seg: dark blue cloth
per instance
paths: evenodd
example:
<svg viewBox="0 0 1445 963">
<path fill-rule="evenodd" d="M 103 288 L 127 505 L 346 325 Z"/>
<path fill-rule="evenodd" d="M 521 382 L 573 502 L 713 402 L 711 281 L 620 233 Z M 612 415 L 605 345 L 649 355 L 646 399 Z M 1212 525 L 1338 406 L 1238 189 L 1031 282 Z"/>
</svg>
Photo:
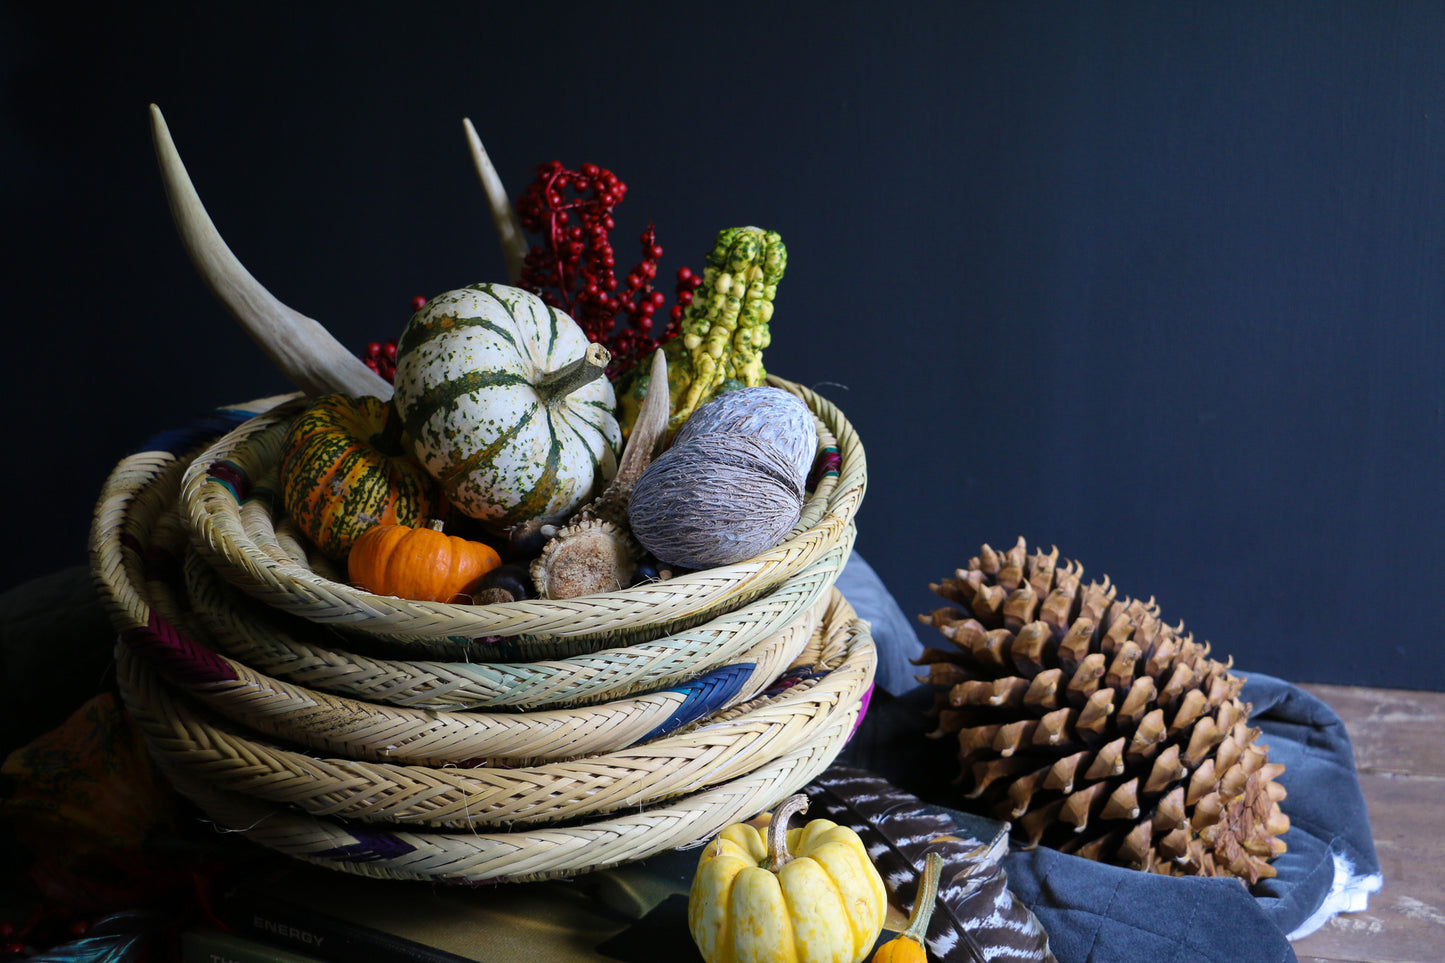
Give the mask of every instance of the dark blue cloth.
<svg viewBox="0 0 1445 963">
<path fill-rule="evenodd" d="M 1260 727 L 1272 761 L 1285 764 L 1280 780 L 1289 794 L 1280 806 L 1292 822 L 1284 838 L 1289 850 L 1273 862 L 1279 876 L 1262 881 L 1250 891 L 1233 878 L 1172 878 L 1115 867 L 1043 848 L 1010 851 L 1005 863 L 1011 890 L 1032 909 L 1050 935 L 1052 948 L 1060 963 L 1191 963 L 1195 961 L 1283 963 L 1297 959 L 1286 938 L 1319 911 L 1335 882 L 1338 856 L 1360 876 L 1380 873 L 1346 727 L 1322 701 L 1281 679 L 1235 670 L 1247 679 L 1241 697 L 1252 705 L 1251 723 Z M 869 768 L 930 803 L 957 811 L 967 804 L 953 784 L 952 747 L 921 738 L 921 716 L 934 698 L 926 685 L 905 690 L 897 653 L 914 654 L 921 646 L 912 625 L 898 620 L 897 606 L 872 572 L 850 564 L 839 584 L 859 615 L 870 621 L 880 654 L 880 688 L 859 731 L 844 753 L 846 763 Z M 961 812 L 957 817 L 962 830 L 981 818 Z"/>
</svg>

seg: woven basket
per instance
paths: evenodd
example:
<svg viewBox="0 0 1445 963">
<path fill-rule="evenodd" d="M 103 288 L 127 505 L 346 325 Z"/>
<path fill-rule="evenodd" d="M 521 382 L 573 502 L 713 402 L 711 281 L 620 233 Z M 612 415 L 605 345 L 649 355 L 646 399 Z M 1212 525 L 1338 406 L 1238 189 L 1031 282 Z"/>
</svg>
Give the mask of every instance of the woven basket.
<svg viewBox="0 0 1445 963">
<path fill-rule="evenodd" d="M 400 641 L 451 639 L 460 641 L 501 636 L 514 638 L 518 657 L 548 658 L 657 636 L 733 608 L 772 589 L 811 565 L 846 536 L 866 488 L 866 467 L 861 442 L 837 408 L 808 389 L 775 378 L 770 383 L 799 395 L 816 415 L 823 451 L 837 450 L 838 470 L 827 472 L 806 501 L 802 520 L 789 538 L 775 548 L 746 561 L 616 591 L 567 600 L 537 600 L 479 606 L 405 600 L 374 595 L 318 573 L 277 538 L 274 478 L 280 445 L 296 405 L 280 406 L 234 430 L 197 458 L 184 479 L 181 504 L 203 558 L 234 585 L 268 605 L 315 621 Z M 558 648 L 558 640 L 570 640 L 571 648 Z"/>
<path fill-rule="evenodd" d="M 163 680 L 127 645 L 117 647 L 121 686 L 128 707 L 152 748 L 169 766 L 216 786 L 295 807 L 314 815 L 452 828 L 557 822 L 653 804 L 734 779 L 796 750 L 816 737 L 839 712 L 855 710 L 874 675 L 874 650 L 849 606 L 835 590 L 805 654 L 762 695 L 678 732 L 627 749 L 532 767 L 510 768 L 441 768 L 370 763 L 350 758 L 321 758 L 265 742 L 212 716 Z"/>
<path fill-rule="evenodd" d="M 795 792 L 825 768 L 851 733 L 871 683 L 874 657 L 867 629 L 832 587 L 851 549 L 866 475 L 861 448 L 837 409 L 804 388 L 776 382 L 802 396 L 817 416 L 825 468 L 790 539 L 749 562 L 580 599 L 466 607 L 383 598 L 351 588 L 312 557 L 271 494 L 279 442 L 300 401 L 288 395 L 221 410 L 186 429 L 159 436 L 115 467 L 97 505 L 91 540 L 92 568 L 118 635 L 117 659 L 127 706 L 165 772 L 217 822 L 300 859 L 363 875 L 459 882 L 548 878 L 622 863 L 701 840 Z"/>
<path fill-rule="evenodd" d="M 789 626 L 816 606 L 832 584 L 852 548 L 851 526 L 843 541 L 802 572 L 772 592 L 701 625 L 645 643 L 560 659 L 529 662 L 482 662 L 400 659 L 347 650 L 328 628 L 268 609 L 227 585 L 193 550 L 184 554 L 185 591 L 195 631 L 227 655 L 284 681 L 338 695 L 389 705 L 442 710 L 511 707 L 529 709 L 596 703 L 650 689 L 681 684 L 719 667 L 745 660 L 758 641 Z"/>
<path fill-rule="evenodd" d="M 175 786 L 219 826 L 266 847 L 307 862 L 360 876 L 466 884 L 523 882 L 574 875 L 647 858 L 668 850 L 702 844 L 728 825 L 748 819 L 803 788 L 831 764 L 853 730 L 859 712 L 854 708 L 840 712 L 816 737 L 798 749 L 743 776 L 679 799 L 579 825 L 544 825 L 507 832 L 431 832 L 397 829 L 315 816 L 214 786 L 160 762 L 161 768 Z"/>
<path fill-rule="evenodd" d="M 174 459 L 146 485 L 144 473 L 128 468 L 118 473 L 117 486 L 136 490 L 118 521 L 100 530 L 95 542 L 100 555 L 121 557 L 104 583 L 123 644 L 220 715 L 264 733 L 322 751 L 355 758 L 432 765 L 489 762 L 515 764 L 616 750 L 673 731 L 700 717 L 756 695 L 799 655 L 821 616 L 822 599 L 792 621 L 754 643 L 740 659 L 687 682 L 595 705 L 521 712 L 446 712 L 375 704 L 323 692 L 279 680 L 215 651 L 193 627 L 176 589 L 185 585 L 176 573 L 185 536 L 184 522 L 167 504 L 183 462 Z M 122 612 L 122 595 L 130 604 Z"/>
</svg>

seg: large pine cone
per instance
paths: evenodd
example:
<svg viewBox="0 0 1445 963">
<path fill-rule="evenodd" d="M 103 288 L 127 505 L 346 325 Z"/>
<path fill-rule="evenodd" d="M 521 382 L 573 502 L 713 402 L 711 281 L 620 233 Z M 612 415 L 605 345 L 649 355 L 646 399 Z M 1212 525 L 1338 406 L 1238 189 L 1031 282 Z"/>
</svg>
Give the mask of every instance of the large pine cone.
<svg viewBox="0 0 1445 963">
<path fill-rule="evenodd" d="M 961 782 L 973 808 L 1013 823 L 1015 833 L 1029 846 L 1043 844 L 1089 858 L 1168 875 L 1234 875 L 1252 884 L 1276 873 L 1268 862 L 1287 848 L 1279 838 L 1290 824 L 1278 805 L 1286 790 L 1276 780 L 1285 767 L 1272 763 L 1247 721 L 1250 707 L 1238 698 L 1243 679 L 1230 673 L 1230 664 L 1208 658 L 1209 646 L 1160 621 L 1156 603 L 1119 598 L 1109 580 L 1081 585 L 1082 566 L 1041 551 L 1029 556 L 1023 538 L 1004 555 L 988 548 L 932 591 L 962 608 L 945 607 L 920 617 L 952 642 L 953 648 L 928 648 L 916 663 L 929 667 L 925 680 L 939 687 L 936 737 L 956 733 Z"/>
</svg>

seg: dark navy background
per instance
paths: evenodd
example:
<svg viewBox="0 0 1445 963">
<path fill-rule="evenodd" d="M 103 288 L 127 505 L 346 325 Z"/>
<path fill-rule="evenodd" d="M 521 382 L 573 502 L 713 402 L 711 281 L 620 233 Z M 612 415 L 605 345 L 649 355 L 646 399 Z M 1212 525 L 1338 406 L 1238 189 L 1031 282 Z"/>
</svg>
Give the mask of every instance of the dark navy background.
<svg viewBox="0 0 1445 963">
<path fill-rule="evenodd" d="M 505 274 L 461 132 L 470 116 L 514 193 L 542 160 L 602 163 L 631 185 L 614 239 L 629 265 L 633 237 L 652 219 L 666 251 L 661 268 L 699 267 L 717 229 L 750 223 L 780 231 L 791 252 L 765 360 L 771 371 L 822 390 L 859 428 L 870 464 L 858 546 L 910 615 L 935 605 L 927 585 L 965 564 L 983 542 L 1050 545 L 1161 608 L 1242 666 L 1291 680 L 1444 688 L 1440 487 L 1445 434 L 1445 7 L 1431 3 L 892 3 L 425 4 L 403 13 L 395 4 L 0 5 L 4 258 L 7 543 L 0 588 L 83 561 L 90 508 L 109 467 L 131 446 L 210 407 L 288 388 L 196 278 L 175 237 L 151 155 L 146 104 L 158 102 L 213 218 L 241 260 L 277 295 L 357 348 L 399 334 L 413 297 Z"/>
</svg>

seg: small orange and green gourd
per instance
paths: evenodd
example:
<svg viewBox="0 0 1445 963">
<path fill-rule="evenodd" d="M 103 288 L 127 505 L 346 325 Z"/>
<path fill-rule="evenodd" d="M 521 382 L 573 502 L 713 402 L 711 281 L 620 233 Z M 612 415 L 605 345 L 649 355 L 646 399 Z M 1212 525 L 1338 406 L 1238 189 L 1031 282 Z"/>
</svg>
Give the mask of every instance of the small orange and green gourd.
<svg viewBox="0 0 1445 963">
<path fill-rule="evenodd" d="M 439 513 L 441 498 L 435 482 L 411 453 L 400 424 L 390 404 L 373 397 L 334 393 L 316 397 L 295 417 L 283 440 L 279 470 L 283 505 L 297 526 L 323 553 L 337 562 L 345 559 L 355 539 L 374 525 L 396 523 L 414 525 Z"/>
</svg>

